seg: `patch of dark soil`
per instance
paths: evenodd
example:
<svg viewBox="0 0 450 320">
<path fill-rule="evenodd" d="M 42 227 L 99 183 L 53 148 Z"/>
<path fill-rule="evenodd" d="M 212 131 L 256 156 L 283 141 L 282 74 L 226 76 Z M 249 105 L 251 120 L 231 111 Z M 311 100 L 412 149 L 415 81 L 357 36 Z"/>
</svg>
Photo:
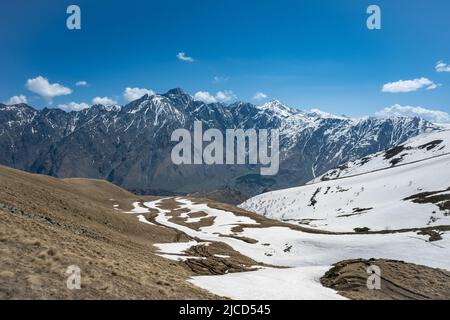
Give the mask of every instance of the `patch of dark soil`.
<svg viewBox="0 0 450 320">
<path fill-rule="evenodd" d="M 373 209 L 372 207 L 370 208 L 353 208 L 353 213 L 351 214 L 338 215 L 337 217 L 341 218 L 346 217 L 348 217 L 360 215 L 364 213 Z"/>
<path fill-rule="evenodd" d="M 307 205 L 310 206 L 314 207 L 317 202 L 316 197 L 320 192 L 321 191 L 321 187 L 319 187 L 319 189 L 318 187 L 312 196 L 310 200 L 310 203 Z"/>
<path fill-rule="evenodd" d="M 385 152 L 384 159 L 388 160 L 396 156 L 406 149 L 405 146 L 401 145 L 388 150 Z"/>
<path fill-rule="evenodd" d="M 424 192 L 413 195 L 404 199 L 406 201 L 411 201 L 415 203 L 424 204 L 429 203 L 434 204 L 438 206 L 440 210 L 445 211 L 447 215 L 450 214 L 450 193 L 444 193 L 450 191 L 450 187 L 445 190 L 436 191 L 428 192 Z"/>
<path fill-rule="evenodd" d="M 425 144 L 418 147 L 420 149 L 427 149 L 425 150 L 429 151 L 433 149 L 439 145 L 444 141 L 442 140 L 435 140 Z"/>
<path fill-rule="evenodd" d="M 418 232 L 419 235 L 425 235 L 429 236 L 429 242 L 434 242 L 442 240 L 442 236 L 443 232 L 441 232 L 431 229 L 425 229 Z"/>
<path fill-rule="evenodd" d="M 361 159 L 359 165 L 362 166 L 364 165 L 370 161 L 371 157 L 365 157 Z"/>
<path fill-rule="evenodd" d="M 402 156 L 395 158 L 390 161 L 391 166 L 395 166 L 403 161 L 405 155 L 402 155 Z"/>
<path fill-rule="evenodd" d="M 343 188 L 343 187 L 338 186 L 336 187 L 337 191 L 335 191 L 341 193 L 349 191 L 350 189 Z"/>
<path fill-rule="evenodd" d="M 444 270 L 392 260 L 378 259 L 362 260 L 364 259 L 357 259 L 338 262 L 321 278 L 322 285 L 335 290 L 340 294 L 350 299 L 363 300 L 446 300 L 450 299 L 450 272 Z M 368 271 L 368 266 L 376 266 L 380 268 L 381 286 L 380 290 L 369 290 L 367 286 L 368 277 L 371 275 Z"/>
<path fill-rule="evenodd" d="M 195 246 L 186 251 L 187 255 L 192 256 L 199 257 L 199 259 L 188 259 L 182 263 L 194 273 L 198 275 L 221 275 L 231 273 L 251 271 L 256 270 L 251 267 L 259 264 L 251 259 L 235 251 L 227 245 L 222 243 L 212 243 L 207 246 L 203 245 Z M 229 258 L 216 257 L 216 255 L 228 256 Z"/>
</svg>

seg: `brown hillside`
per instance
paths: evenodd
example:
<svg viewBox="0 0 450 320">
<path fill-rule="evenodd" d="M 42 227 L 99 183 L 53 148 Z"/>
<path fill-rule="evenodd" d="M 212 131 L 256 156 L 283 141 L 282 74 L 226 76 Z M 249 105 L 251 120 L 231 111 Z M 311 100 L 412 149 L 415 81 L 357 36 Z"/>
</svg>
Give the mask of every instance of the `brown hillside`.
<svg viewBox="0 0 450 320">
<path fill-rule="evenodd" d="M 0 249 L 1 253 L 0 268 L 0 299 L 97 299 L 102 298 L 122 299 L 208 299 L 214 296 L 189 284 L 185 280 L 193 274 L 180 264 L 162 258 L 154 254 L 153 243 L 170 242 L 180 238 L 178 232 L 166 228 L 139 223 L 136 217 L 113 209 L 113 204 L 119 204 L 121 209 L 130 210 L 133 202 L 142 199 L 107 182 L 95 180 L 75 179 L 60 180 L 45 176 L 30 174 L 0 166 Z M 66 288 L 66 268 L 71 265 L 79 265 L 82 273 L 82 289 L 71 291 Z"/>
</svg>

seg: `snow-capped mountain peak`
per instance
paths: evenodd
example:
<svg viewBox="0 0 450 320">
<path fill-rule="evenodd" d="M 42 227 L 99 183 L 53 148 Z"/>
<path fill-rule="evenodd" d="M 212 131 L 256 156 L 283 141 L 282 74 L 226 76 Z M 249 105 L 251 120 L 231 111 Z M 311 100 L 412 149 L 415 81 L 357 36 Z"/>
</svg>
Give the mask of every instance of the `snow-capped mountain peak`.
<svg viewBox="0 0 450 320">
<path fill-rule="evenodd" d="M 274 100 L 269 102 L 258 107 L 260 110 L 272 112 L 278 116 L 284 117 L 288 117 L 291 116 L 296 113 L 296 112 L 278 100 Z"/>
<path fill-rule="evenodd" d="M 209 104 L 195 100 L 181 89 L 173 89 L 164 94 L 146 95 L 121 107 L 92 107 L 81 111 L 68 113 L 55 109 L 34 110 L 30 107 L 4 106 L 0 108 L 0 163 L 21 169 L 65 177 L 75 176 L 107 179 L 123 187 L 144 192 L 149 189 L 173 192 L 193 192 L 231 187 L 249 195 L 257 194 L 265 191 L 303 184 L 337 166 L 398 145 L 410 138 L 424 132 L 439 130 L 436 126 L 419 119 L 407 118 L 390 120 L 370 118 L 358 121 L 352 121 L 346 118 L 312 115 L 289 107 L 279 101 L 273 101 L 261 106 L 243 102 L 236 102 L 229 105 Z M 222 130 L 234 128 L 247 129 L 278 129 L 280 133 L 280 170 L 278 175 L 267 179 L 254 178 L 260 168 L 238 165 L 226 169 L 204 165 L 188 168 L 176 167 L 170 162 L 171 134 L 175 129 L 184 128 L 192 130 L 194 121 L 202 121 L 205 128 L 216 128 Z M 83 150 L 85 163 L 80 162 L 79 150 Z M 198 182 L 198 176 L 204 177 L 202 184 Z"/>
</svg>

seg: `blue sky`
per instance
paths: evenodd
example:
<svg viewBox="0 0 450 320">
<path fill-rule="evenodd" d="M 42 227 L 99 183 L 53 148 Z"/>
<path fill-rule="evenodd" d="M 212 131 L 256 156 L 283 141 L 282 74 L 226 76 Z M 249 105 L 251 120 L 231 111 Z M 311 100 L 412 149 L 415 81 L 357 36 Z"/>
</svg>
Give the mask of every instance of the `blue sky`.
<svg viewBox="0 0 450 320">
<path fill-rule="evenodd" d="M 421 107 L 450 113 L 450 71 L 450 44 L 450 1 L 446 0 L 388 0 L 307 0 L 283 1 L 263 0 L 121 1 L 9 0 L 0 2 L 0 71 L 0 101 L 6 102 L 12 96 L 24 95 L 30 105 L 41 108 L 49 105 L 49 101 L 27 87 L 27 80 L 41 76 L 54 84 L 70 89 L 72 93 L 53 97 L 51 107 L 72 102 L 91 104 L 94 97 L 107 97 L 121 104 L 126 102 L 123 93 L 126 87 L 151 89 L 156 92 L 163 92 L 175 87 L 181 87 L 193 95 L 199 91 L 208 92 L 214 97 L 219 90 L 240 100 L 262 103 L 265 99 L 254 100 L 256 92 L 263 92 L 269 99 L 278 99 L 290 105 L 304 109 L 316 108 L 333 113 L 355 116 L 370 115 L 384 108 L 395 105 Z M 382 12 L 382 30 L 368 30 L 366 26 L 366 9 L 371 4 L 380 5 Z M 69 31 L 66 27 L 66 7 L 71 4 L 80 5 L 82 29 Z M 417 90 L 408 92 L 382 92 L 383 85 L 393 83 L 389 88 L 411 86 Z M 176 55 L 182 51 L 194 62 L 179 60 Z M 89 86 L 76 86 L 75 82 L 86 81 Z M 439 61 L 443 61 L 439 73 L 435 68 Z M 401 84 L 396 81 L 423 79 Z"/>
</svg>

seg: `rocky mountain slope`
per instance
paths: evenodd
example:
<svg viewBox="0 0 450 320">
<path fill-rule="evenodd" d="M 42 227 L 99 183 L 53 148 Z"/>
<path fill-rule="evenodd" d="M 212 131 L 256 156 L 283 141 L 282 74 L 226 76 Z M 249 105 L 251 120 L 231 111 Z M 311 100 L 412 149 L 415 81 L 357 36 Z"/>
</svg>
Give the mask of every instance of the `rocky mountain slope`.
<svg viewBox="0 0 450 320">
<path fill-rule="evenodd" d="M 57 177 L 83 177 L 105 179 L 129 190 L 143 194 L 177 194 L 218 190 L 227 187 L 236 189 L 245 194 L 254 195 L 265 191 L 300 185 L 339 165 L 400 144 L 412 136 L 437 129 L 434 125 L 418 118 L 404 118 L 382 119 L 373 118 L 353 119 L 291 109 L 277 101 L 260 106 L 239 102 L 227 105 L 217 103 L 207 104 L 195 100 L 180 89 L 173 89 L 162 95 L 145 96 L 122 107 L 97 105 L 81 111 L 67 113 L 58 109 L 36 110 L 25 104 L 8 106 L 0 104 L 0 164 L 36 173 L 41 173 Z M 280 170 L 277 176 L 261 176 L 257 165 L 191 165 L 175 166 L 171 161 L 170 154 L 175 143 L 170 141 L 171 133 L 178 128 L 193 129 L 194 120 L 202 121 L 204 129 L 215 128 L 222 130 L 237 128 L 280 129 Z"/>
</svg>

